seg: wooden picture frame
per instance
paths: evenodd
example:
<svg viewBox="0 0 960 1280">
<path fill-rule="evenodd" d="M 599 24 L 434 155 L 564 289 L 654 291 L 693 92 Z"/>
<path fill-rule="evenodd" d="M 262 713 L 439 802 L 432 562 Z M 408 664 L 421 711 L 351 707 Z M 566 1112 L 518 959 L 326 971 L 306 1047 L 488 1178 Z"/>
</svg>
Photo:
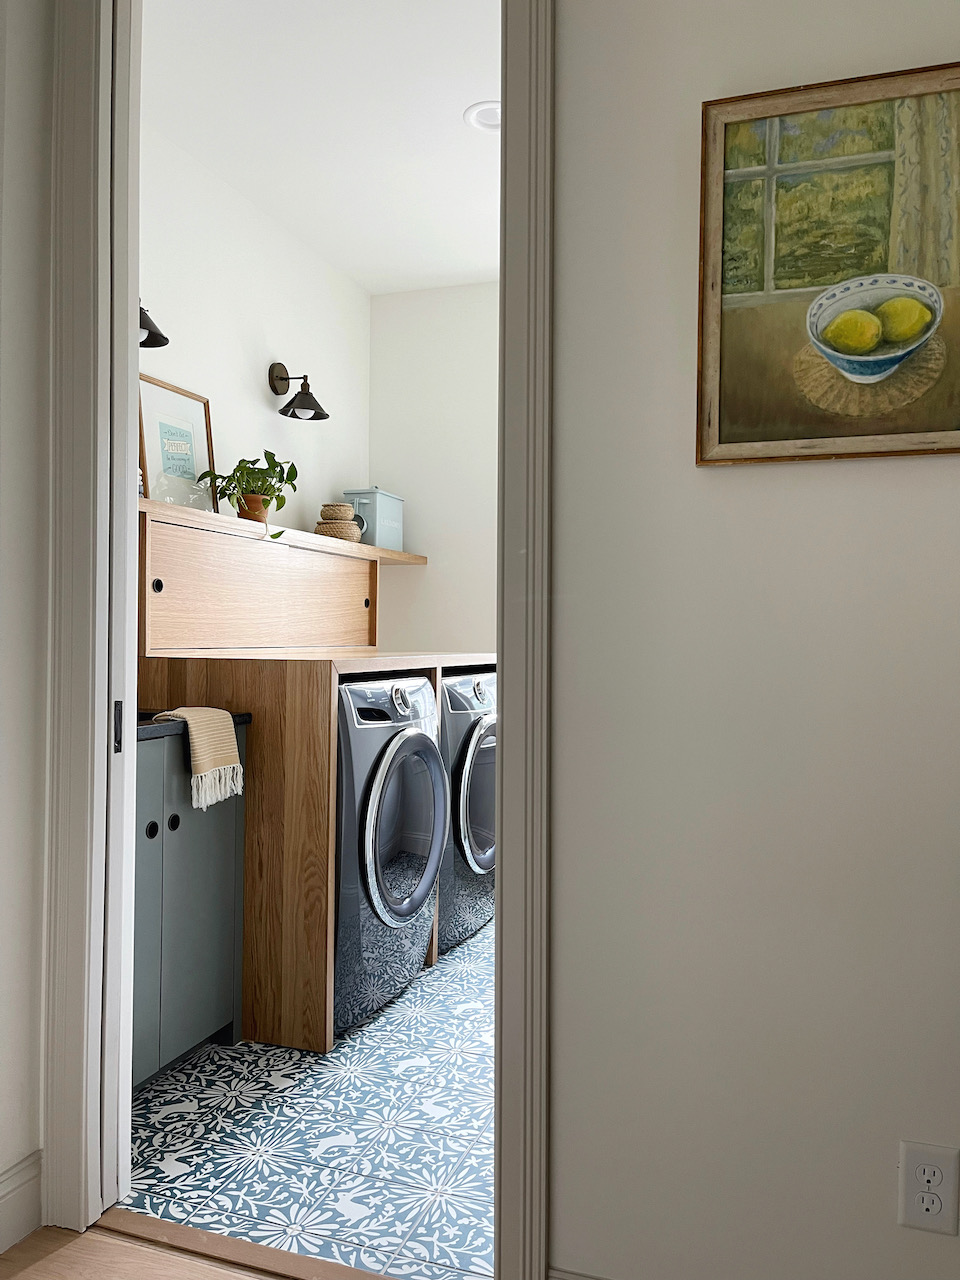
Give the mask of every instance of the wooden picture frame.
<svg viewBox="0 0 960 1280">
<path fill-rule="evenodd" d="M 206 483 L 201 486 L 191 483 L 206 470 L 215 469 L 209 402 L 206 397 L 145 374 L 141 373 L 139 405 L 139 452 L 145 497 L 202 510 L 218 512 L 218 503 L 215 487 Z"/>
<path fill-rule="evenodd" d="M 697 465 L 960 452 L 960 105 L 960 64 L 953 64 L 704 102 L 702 140 Z M 934 148 L 945 138 L 954 138 L 953 147 Z M 877 311 L 894 298 L 897 306 Z"/>
</svg>

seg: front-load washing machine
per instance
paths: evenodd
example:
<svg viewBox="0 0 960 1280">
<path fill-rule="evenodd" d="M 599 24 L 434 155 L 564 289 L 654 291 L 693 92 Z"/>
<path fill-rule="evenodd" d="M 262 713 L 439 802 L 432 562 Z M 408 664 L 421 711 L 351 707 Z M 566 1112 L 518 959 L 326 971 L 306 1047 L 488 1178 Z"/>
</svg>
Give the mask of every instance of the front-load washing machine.
<svg viewBox="0 0 960 1280">
<path fill-rule="evenodd" d="M 451 782 L 451 825 L 440 873 L 439 894 L 439 951 L 444 952 L 469 937 L 493 917 L 495 904 L 495 861 L 497 694 L 497 673 L 488 671 L 451 675 L 441 679 L 441 751 Z"/>
<path fill-rule="evenodd" d="M 440 754 L 437 700 L 429 680 L 415 676 L 389 679 L 347 681 L 340 685 L 338 710 L 337 897 L 334 984 L 334 1025 L 338 1034 L 364 1020 L 396 997 L 422 969 L 432 934 L 437 882 L 449 825 L 450 797 L 447 773 Z"/>
</svg>

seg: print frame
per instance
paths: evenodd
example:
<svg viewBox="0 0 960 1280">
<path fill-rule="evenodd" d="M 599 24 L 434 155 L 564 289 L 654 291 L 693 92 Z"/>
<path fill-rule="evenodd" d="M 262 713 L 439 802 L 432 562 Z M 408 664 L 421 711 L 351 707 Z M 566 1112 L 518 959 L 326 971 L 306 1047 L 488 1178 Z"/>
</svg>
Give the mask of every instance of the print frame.
<svg viewBox="0 0 960 1280">
<path fill-rule="evenodd" d="M 926 136 L 944 135 L 940 117 L 949 118 L 949 131 L 960 139 L 960 62 L 709 101 L 702 110 L 698 395 L 696 461 L 700 465 L 960 452 L 960 247 L 960 163 L 960 145 L 954 148 L 956 166 L 945 179 L 915 156 L 914 135 L 923 136 L 923 112 L 931 113 Z M 922 298 L 932 316 L 915 350 L 882 339 L 870 362 L 847 358 L 830 348 L 819 327 L 848 300 L 874 313 L 873 302 L 923 285 L 933 290 Z M 945 227 L 907 205 L 903 190 L 926 203 L 951 195 L 954 222 Z M 885 354 L 893 354 L 895 367 L 876 378 Z M 738 198 L 745 211 L 738 227 L 731 215 Z M 949 240 L 951 260 L 941 267 L 938 255 Z M 850 299 L 824 296 L 850 286 Z M 819 298 L 821 310 L 811 321 L 810 313 Z"/>
<path fill-rule="evenodd" d="M 139 452 L 145 497 L 177 505 L 218 512 L 218 503 L 215 487 L 209 484 L 197 485 L 194 480 L 206 470 L 215 470 L 209 400 L 203 396 L 141 372 L 139 406 Z"/>
</svg>

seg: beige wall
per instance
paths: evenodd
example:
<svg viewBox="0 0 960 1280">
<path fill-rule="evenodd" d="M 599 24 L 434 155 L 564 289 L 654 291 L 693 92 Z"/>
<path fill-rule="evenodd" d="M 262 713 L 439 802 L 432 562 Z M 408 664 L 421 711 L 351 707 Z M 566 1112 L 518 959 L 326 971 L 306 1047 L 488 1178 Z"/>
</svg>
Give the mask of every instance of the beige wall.
<svg viewBox="0 0 960 1280">
<path fill-rule="evenodd" d="M 944 1280 L 960 1272 L 960 1240 L 896 1227 L 898 1139 L 960 1144 L 960 456 L 697 470 L 694 465 L 700 100 L 939 62 L 960 52 L 960 9 L 954 0 L 810 0 L 804 5 L 725 1 L 558 0 L 557 290 L 553 1263 L 559 1268 L 620 1280 Z M 572 514 L 586 499 L 602 508 L 602 533 L 589 539 Z"/>
<path fill-rule="evenodd" d="M 489 283 L 377 296 L 371 299 L 370 481 L 404 498 L 404 548 L 429 556 L 428 568 L 384 569 L 381 579 L 380 647 L 402 651 L 437 649 L 483 652 L 495 649 L 496 625 L 498 350 L 498 283 Z"/>
<path fill-rule="evenodd" d="M 39 1222 L 40 1056 L 41 897 L 43 877 L 47 550 L 48 500 L 46 420 L 49 257 L 49 196 L 52 4 L 44 0 L 6 0 L 0 6 L 0 87 L 2 94 L 2 157 L 0 161 L 0 656 L 0 810 L 3 834 L 0 843 L 0 1251 Z"/>
</svg>

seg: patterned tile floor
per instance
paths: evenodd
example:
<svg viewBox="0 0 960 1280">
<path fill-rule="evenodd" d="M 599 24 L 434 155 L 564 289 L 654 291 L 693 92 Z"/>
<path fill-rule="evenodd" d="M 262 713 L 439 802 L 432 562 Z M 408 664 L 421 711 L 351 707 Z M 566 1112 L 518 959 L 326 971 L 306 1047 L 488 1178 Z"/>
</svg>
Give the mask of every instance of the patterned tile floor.
<svg viewBox="0 0 960 1280">
<path fill-rule="evenodd" d="M 493 1273 L 493 1087 L 494 927 L 492 923 L 426 971 L 385 1010 L 341 1040 L 327 1057 L 246 1042 L 233 1047 L 206 1046 L 152 1082 L 135 1096 L 133 1123 L 133 1187 L 124 1207 L 158 1217 L 408 1280 L 460 1280 Z"/>
</svg>

